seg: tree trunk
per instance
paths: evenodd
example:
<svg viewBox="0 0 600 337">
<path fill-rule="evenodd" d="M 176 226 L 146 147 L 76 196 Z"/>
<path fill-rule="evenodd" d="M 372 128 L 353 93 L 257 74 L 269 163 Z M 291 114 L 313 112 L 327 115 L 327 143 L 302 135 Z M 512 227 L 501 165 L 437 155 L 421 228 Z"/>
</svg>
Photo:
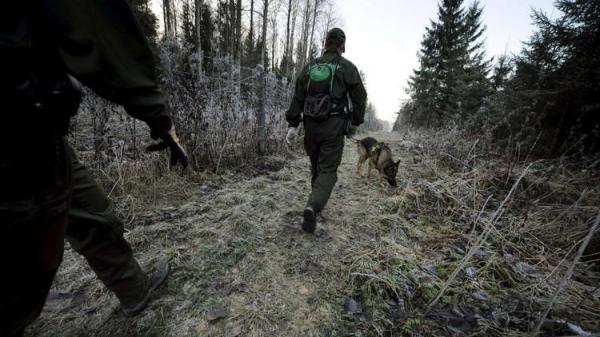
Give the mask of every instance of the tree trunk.
<svg viewBox="0 0 600 337">
<path fill-rule="evenodd" d="M 202 71 L 203 60 L 202 49 L 201 27 L 202 19 L 202 10 L 203 0 L 194 0 L 195 6 L 195 20 L 196 30 L 197 46 L 196 50 L 198 59 L 198 80 L 201 81 Z"/>
<path fill-rule="evenodd" d="M 289 0 L 288 5 L 287 19 L 286 30 L 286 36 L 284 52 L 285 62 L 284 64 L 286 68 L 281 70 L 284 72 L 285 76 L 290 76 L 289 71 L 290 66 L 289 62 L 290 46 L 289 47 L 290 41 L 290 25 L 292 9 L 292 1 L 294 0 Z"/>
<path fill-rule="evenodd" d="M 295 47 L 295 36 L 297 12 L 297 7 L 294 7 L 293 11 L 292 20 L 291 30 L 290 43 L 289 45 L 290 49 L 288 57 L 288 71 L 290 78 L 293 78 L 294 73 L 294 67 L 292 66 L 293 62 L 293 58 Z"/>
<path fill-rule="evenodd" d="M 241 0 L 237 0 L 236 9 L 236 30 L 235 34 L 236 48 L 235 52 L 236 56 L 236 62 L 239 63 L 241 59 L 241 55 L 242 33 L 242 2 Z"/>
<path fill-rule="evenodd" d="M 177 37 L 177 27 L 178 29 L 177 20 L 177 13 L 175 5 L 172 1 L 171 3 L 171 8 L 170 6 L 172 21 L 172 33 L 174 38 L 176 39 Z"/>
<path fill-rule="evenodd" d="M 171 25 L 171 17 L 170 0 L 163 0 L 163 18 L 164 24 L 165 36 L 170 37 L 172 36 Z"/>
<path fill-rule="evenodd" d="M 269 0 L 264 0 L 263 3 L 262 33 L 261 42 L 261 52 L 260 57 L 261 63 L 265 69 L 266 72 L 267 66 L 265 57 L 266 49 L 266 45 L 267 31 Z"/>
<path fill-rule="evenodd" d="M 313 49 L 314 35 L 315 29 L 318 13 L 318 8 L 320 4 L 320 0 L 315 0 L 314 4 L 313 13 L 312 24 L 310 37 L 309 42 L 308 55 L 307 60 L 313 53 Z"/>
<path fill-rule="evenodd" d="M 249 33 L 251 45 L 253 45 L 254 31 L 254 0 L 251 0 L 250 7 L 250 28 Z"/>
<path fill-rule="evenodd" d="M 307 46 L 309 34 L 310 18 L 310 0 L 306 0 L 303 21 L 304 19 L 302 30 L 302 34 L 299 46 L 298 55 L 296 62 L 297 62 L 297 72 L 300 72 L 303 68 L 306 62 Z"/>
<path fill-rule="evenodd" d="M 272 27 L 271 26 L 272 31 L 271 58 L 271 67 L 272 71 L 275 71 L 276 67 L 276 63 L 277 64 L 275 59 L 276 55 L 276 51 L 277 31 L 277 22 L 276 17 L 273 17 L 271 21 Z"/>
</svg>

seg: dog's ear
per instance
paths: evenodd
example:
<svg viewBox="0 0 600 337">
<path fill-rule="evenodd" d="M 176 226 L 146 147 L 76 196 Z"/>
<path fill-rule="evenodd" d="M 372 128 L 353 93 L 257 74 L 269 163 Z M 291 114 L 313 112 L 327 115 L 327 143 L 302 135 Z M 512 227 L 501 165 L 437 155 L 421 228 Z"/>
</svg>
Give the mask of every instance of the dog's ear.
<svg viewBox="0 0 600 337">
<path fill-rule="evenodd" d="M 401 160 L 399 159 L 395 164 L 398 168 L 399 165 Z"/>
</svg>

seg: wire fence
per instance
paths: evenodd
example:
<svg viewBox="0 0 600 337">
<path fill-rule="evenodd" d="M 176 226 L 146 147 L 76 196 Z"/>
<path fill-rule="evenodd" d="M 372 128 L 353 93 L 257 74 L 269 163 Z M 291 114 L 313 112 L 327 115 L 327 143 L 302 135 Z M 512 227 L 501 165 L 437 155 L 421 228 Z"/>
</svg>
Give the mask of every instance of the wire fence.
<svg viewBox="0 0 600 337">
<path fill-rule="evenodd" d="M 215 171 L 227 167 L 239 167 L 253 163 L 262 155 L 275 155 L 284 153 L 285 112 L 291 97 L 291 84 L 289 80 L 268 72 L 263 74 L 260 66 L 253 68 L 237 65 L 228 58 L 205 58 L 179 50 L 165 50 L 161 50 L 161 81 L 169 102 L 170 110 L 180 137 L 190 156 L 192 168 L 199 170 L 207 169 Z M 71 136 L 77 149 L 96 168 L 103 170 L 119 163 L 153 159 L 145 154 L 145 147 L 149 142 L 149 131 L 145 124 L 128 117 L 120 108 L 88 92 L 82 106 L 82 112 L 74 120 Z"/>
</svg>

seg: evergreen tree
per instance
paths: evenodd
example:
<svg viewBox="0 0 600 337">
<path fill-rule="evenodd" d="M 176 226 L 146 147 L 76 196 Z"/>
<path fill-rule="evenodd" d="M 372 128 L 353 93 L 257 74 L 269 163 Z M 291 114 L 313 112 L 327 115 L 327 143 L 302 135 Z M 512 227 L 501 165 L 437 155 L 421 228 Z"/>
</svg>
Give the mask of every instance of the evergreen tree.
<svg viewBox="0 0 600 337">
<path fill-rule="evenodd" d="M 464 21 L 463 47 L 466 52 L 464 55 L 465 59 L 465 64 L 463 68 L 460 90 L 458 94 L 461 105 L 460 110 L 460 121 L 463 122 L 474 115 L 484 105 L 484 100 L 493 93 L 492 83 L 489 77 L 492 67 L 492 59 L 486 59 L 485 52 L 485 48 L 482 38 L 486 28 L 481 24 L 481 17 L 483 9 L 476 0 L 469 8 Z"/>
<path fill-rule="evenodd" d="M 513 69 L 513 65 L 511 61 L 508 56 L 504 55 L 498 58 L 493 70 L 493 74 L 491 80 L 494 91 L 498 91 L 503 90 L 510 75 Z"/>
<path fill-rule="evenodd" d="M 150 6 L 150 0 L 129 0 L 130 5 L 135 16 L 142 29 L 150 43 L 155 46 L 157 41 L 158 35 L 158 19 L 151 9 Z"/>
<path fill-rule="evenodd" d="M 600 2 L 596 0 L 558 0 L 555 5 L 562 14 L 557 20 L 551 20 L 543 12 L 534 12 L 534 20 L 539 29 L 532 37 L 521 54 L 515 59 L 515 74 L 505 85 L 512 95 L 505 95 L 504 103 L 509 111 L 498 117 L 508 119 L 511 134 L 516 134 L 519 140 L 533 144 L 539 135 L 539 152 L 543 155 L 571 154 L 578 149 L 581 153 L 600 152 L 600 33 Z M 536 132 L 518 132 L 525 124 Z"/>
<path fill-rule="evenodd" d="M 418 55 L 420 63 L 419 69 L 415 70 L 413 75 L 409 81 L 409 90 L 412 99 L 416 104 L 411 105 L 410 108 L 402 109 L 407 121 L 413 125 L 431 127 L 432 126 L 432 120 L 442 120 L 442 111 L 438 105 L 441 93 L 441 84 L 439 76 L 437 72 L 437 61 L 439 58 L 439 52 L 438 41 L 435 37 L 435 31 L 431 28 L 427 28 L 426 33 L 420 51 Z"/>
<path fill-rule="evenodd" d="M 195 12 L 194 5 L 190 4 L 189 0 L 185 0 L 182 4 L 181 22 L 182 36 L 181 36 L 183 44 L 192 51 L 196 49 L 198 43 L 197 32 L 193 16 Z"/>
<path fill-rule="evenodd" d="M 242 60 L 242 64 L 247 67 L 255 67 L 260 61 L 260 56 L 256 46 L 255 41 L 252 35 L 248 34 L 244 42 L 244 50 Z"/>
<path fill-rule="evenodd" d="M 218 40 L 218 51 L 220 56 L 228 56 L 233 54 L 233 40 L 234 28 L 235 22 L 231 15 L 230 5 L 230 1 L 226 0 L 218 1 L 217 10 L 217 18 Z"/>
<path fill-rule="evenodd" d="M 213 61 L 209 60 L 214 56 L 212 46 L 214 27 L 210 6 L 202 1 L 196 1 L 184 0 L 181 9 L 181 28 L 182 34 L 180 37 L 185 50 L 187 50 L 188 54 L 196 53 L 198 49 L 198 43 L 200 43 L 200 48 L 204 57 L 203 61 L 203 68 L 205 72 Z M 201 10 L 199 13 L 196 9 L 197 4 L 201 6 Z M 201 14 L 200 20 L 197 20 L 196 15 Z M 200 31 L 200 38 L 198 38 L 198 31 Z M 200 24 L 200 29 L 195 25 Z"/>
<path fill-rule="evenodd" d="M 438 7 L 438 16 L 436 21 L 432 21 L 424 36 L 419 54 L 420 66 L 414 73 L 409 82 L 409 92 L 414 103 L 409 105 L 403 109 L 403 113 L 408 115 L 406 120 L 418 126 L 433 127 L 441 126 L 451 121 L 455 123 L 462 123 L 482 106 L 486 97 L 492 93 L 492 88 L 489 76 L 492 61 L 486 59 L 482 40 L 482 36 L 485 30 L 481 23 L 482 9 L 477 1 L 467 9 L 463 9 L 463 0 L 443 0 Z"/>
</svg>

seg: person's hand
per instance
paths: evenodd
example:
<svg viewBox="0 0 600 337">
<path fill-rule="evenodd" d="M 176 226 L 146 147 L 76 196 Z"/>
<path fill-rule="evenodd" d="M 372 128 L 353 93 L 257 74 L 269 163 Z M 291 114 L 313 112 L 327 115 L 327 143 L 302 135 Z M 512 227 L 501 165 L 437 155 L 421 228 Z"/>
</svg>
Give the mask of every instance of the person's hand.
<svg viewBox="0 0 600 337">
<path fill-rule="evenodd" d="M 299 127 L 288 127 L 287 135 L 286 137 L 286 141 L 288 145 L 292 145 L 293 142 L 298 138 L 299 134 Z"/>
<path fill-rule="evenodd" d="M 356 135 L 357 129 L 357 127 L 351 124 L 348 127 L 346 136 L 347 136 L 348 139 L 352 138 Z"/>
<path fill-rule="evenodd" d="M 180 143 L 176 133 L 174 125 L 167 131 L 161 130 L 152 130 L 152 138 L 155 139 L 161 138 L 162 142 L 151 145 L 145 149 L 150 152 L 161 151 L 170 148 L 171 153 L 170 164 L 171 168 L 180 163 L 184 169 L 188 166 L 189 162 L 189 158 L 184 148 Z"/>
</svg>

